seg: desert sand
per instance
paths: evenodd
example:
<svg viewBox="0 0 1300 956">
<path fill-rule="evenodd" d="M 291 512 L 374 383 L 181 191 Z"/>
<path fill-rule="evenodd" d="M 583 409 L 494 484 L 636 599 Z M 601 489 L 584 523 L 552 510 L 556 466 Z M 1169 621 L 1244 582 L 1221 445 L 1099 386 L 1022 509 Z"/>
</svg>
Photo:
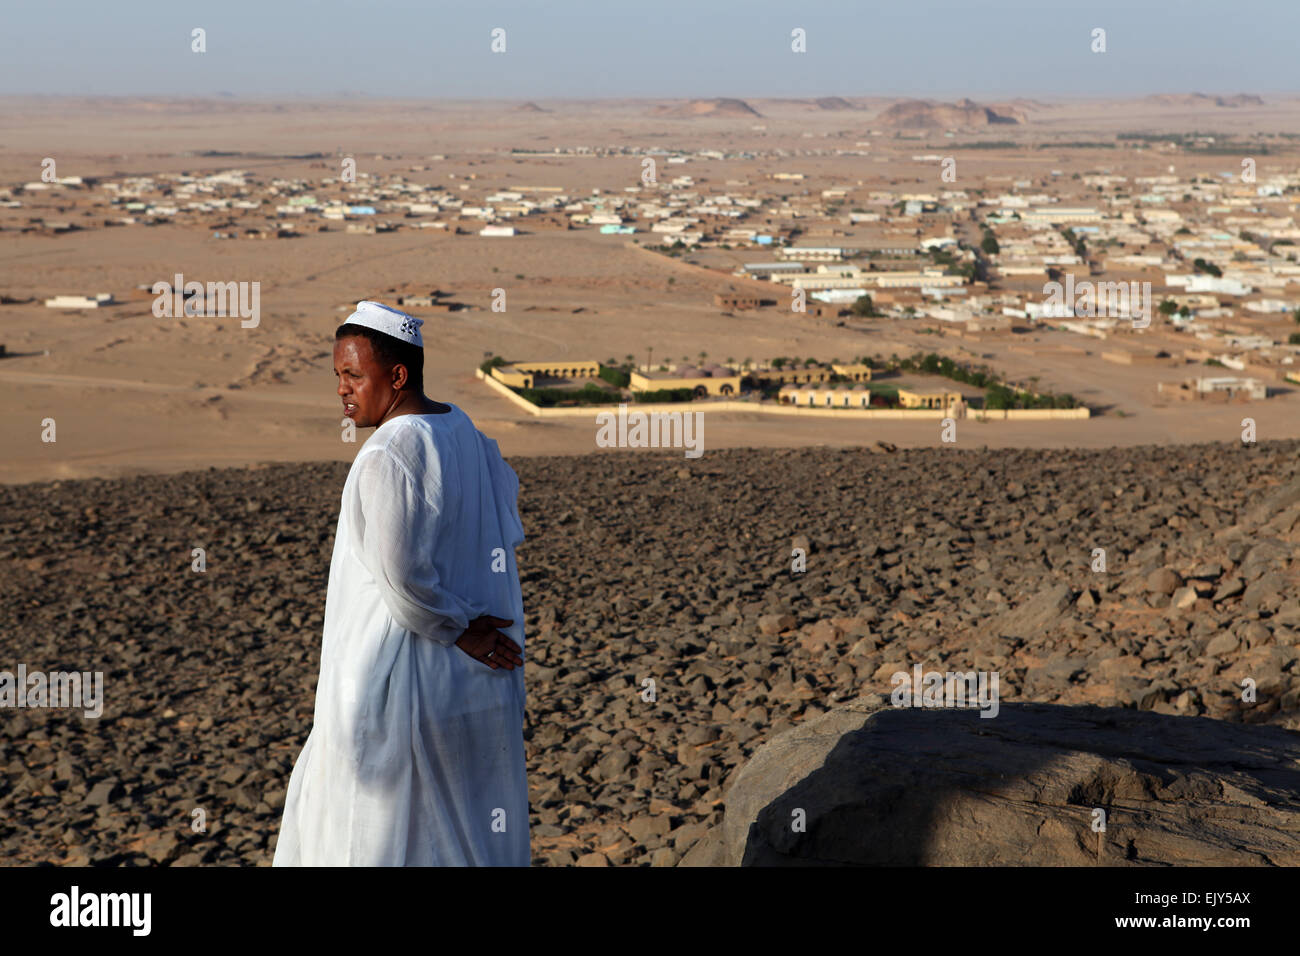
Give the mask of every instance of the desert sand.
<svg viewBox="0 0 1300 956">
<path fill-rule="evenodd" d="M 139 225 L 52 234 L 19 231 L 33 204 L 0 217 L 0 292 L 18 302 L 0 305 L 0 341 L 11 355 L 0 364 L 11 407 L 0 422 L 0 482 L 115 475 L 270 461 L 351 460 L 357 446 L 342 441 L 331 359 L 332 331 L 357 300 L 439 290 L 468 308 L 453 313 L 423 310 L 429 394 L 463 407 L 510 457 L 596 451 L 594 420 L 534 420 L 485 388 L 472 374 L 487 352 L 522 359 L 710 356 L 714 360 L 800 355 L 824 359 L 952 347 L 984 355 L 1006 376 L 1039 376 L 1043 385 L 1111 410 L 1087 422 L 993 423 L 964 426 L 958 443 L 994 447 L 1087 447 L 1233 439 L 1245 414 L 1239 406 L 1158 406 L 1151 376 L 1099 361 L 1096 344 L 1065 333 L 1043 332 L 1041 345 L 1092 349 L 1089 359 L 918 335 L 901 323 L 834 326 L 771 308 L 725 316 L 711 301 L 729 277 L 635 248 L 628 237 L 524 225 L 525 234 L 506 239 L 408 229 L 377 235 L 308 232 L 296 239 L 218 241 L 200 224 Z M 38 179 L 43 157 L 56 158 L 60 177 L 246 170 L 258 176 L 317 179 L 336 175 L 338 155 L 355 156 L 360 170 L 431 183 L 472 184 L 471 196 L 516 185 L 556 185 L 573 194 L 616 192 L 639 182 L 638 156 L 512 156 L 510 149 L 624 145 L 790 152 L 788 156 L 683 164 L 698 186 L 747 181 L 759 192 L 815 193 L 824 186 L 870 182 L 899 191 L 938 188 L 934 169 L 909 158 L 949 143 L 941 130 L 871 140 L 869 155 L 833 155 L 869 139 L 874 118 L 891 100 L 862 98 L 849 109 L 819 109 L 808 101 L 750 100 L 757 115 L 661 115 L 653 101 L 559 102 L 521 111 L 518 102 L 460 103 L 11 100 L 0 114 L 0 179 L 15 186 Z M 1300 129 L 1300 100 L 1271 97 L 1260 107 L 1216 108 L 1179 101 L 1019 103 L 1029 121 L 968 136 L 1023 141 L 1024 149 L 968 151 L 958 185 L 1004 188 L 1009 179 L 1102 168 L 1129 175 L 1158 172 L 1174 161 L 1183 173 L 1231 168 L 1233 158 L 1037 146 L 1113 135 L 1116 129 L 1221 129 L 1241 136 Z M 935 423 L 816 421 L 717 413 L 707 416 L 704 447 L 858 445 L 884 440 L 906 448 L 939 444 Z M 261 314 L 257 328 L 241 328 L 238 318 L 154 318 L 147 286 L 178 273 L 197 280 L 260 282 Z M 1250 406 L 1261 440 L 1300 437 L 1300 388 Z M 112 291 L 120 305 L 70 313 L 42 307 L 47 296 Z M 96 224 L 105 209 L 51 208 L 44 213 Z M 1296 167 L 1295 153 L 1261 156 L 1259 173 Z M 772 186 L 769 173 L 796 168 L 809 176 L 805 183 Z M 733 262 L 771 258 L 770 250 L 729 252 Z M 495 288 L 507 290 L 507 312 L 489 308 Z M 46 418 L 57 422 L 57 442 L 40 441 Z"/>
</svg>

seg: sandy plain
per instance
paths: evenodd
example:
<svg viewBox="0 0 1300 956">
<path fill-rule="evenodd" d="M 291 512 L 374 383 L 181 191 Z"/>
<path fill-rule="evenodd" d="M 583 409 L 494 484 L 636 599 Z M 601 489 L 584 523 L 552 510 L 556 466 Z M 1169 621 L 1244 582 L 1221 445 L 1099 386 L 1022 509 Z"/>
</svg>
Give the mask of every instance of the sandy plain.
<svg viewBox="0 0 1300 956">
<path fill-rule="evenodd" d="M 0 293 L 22 302 L 0 305 L 0 340 L 12 355 L 0 363 L 9 408 L 0 419 L 0 482 L 131 474 L 272 461 L 351 460 L 358 445 L 343 442 L 331 361 L 332 331 L 357 300 L 440 290 L 469 308 L 449 313 L 410 308 L 425 321 L 427 391 L 464 408 L 508 456 L 595 452 L 595 420 L 537 420 L 523 414 L 477 381 L 472 372 L 488 351 L 514 358 L 694 357 L 702 350 L 715 360 L 792 355 L 829 358 L 943 349 L 981 358 L 1012 379 L 1030 377 L 1108 410 L 1087 422 L 963 424 L 957 447 L 1102 447 L 1236 439 L 1245 415 L 1255 418 L 1260 439 L 1300 438 L 1300 387 L 1251 405 L 1159 404 L 1152 383 L 1184 374 L 1174 370 L 1135 370 L 1101 361 L 1102 344 L 1058 331 L 990 343 L 919 334 L 908 323 L 816 323 L 774 308 L 725 316 L 711 301 L 729 279 L 634 247 L 626 237 L 521 225 L 527 233 L 506 240 L 406 229 L 379 235 L 310 232 L 291 240 L 217 240 L 199 223 L 105 228 L 65 196 L 34 201 L 0 218 Z M 888 100 L 854 100 L 857 110 L 818 110 L 801 101 L 748 100 L 762 116 L 662 118 L 648 101 L 543 103 L 544 112 L 520 111 L 517 102 L 431 104 L 346 100 L 330 103 L 31 99 L 5 101 L 0 116 L 0 182 L 12 186 L 38 179 L 42 157 L 55 156 L 61 177 L 246 169 L 261 176 L 320 178 L 337 175 L 337 155 L 353 155 L 361 171 L 402 174 L 413 182 L 471 184 L 470 197 L 520 185 L 559 185 L 572 195 L 620 191 L 640 180 L 639 156 L 512 156 L 509 149 L 623 145 L 754 150 L 756 158 L 668 166 L 707 190 L 740 180 L 769 195 L 860 183 L 903 192 L 941 189 L 936 167 L 910 158 L 949 146 L 941 130 L 905 139 L 871 136 L 872 118 Z M 1263 107 L 1212 110 L 1134 103 L 1071 102 L 1033 107 L 1025 127 L 996 127 L 968 137 L 1024 142 L 1018 149 L 959 151 L 959 187 L 1007 188 L 1010 180 L 1109 169 L 1125 175 L 1214 174 L 1235 167 L 1234 157 L 1069 146 L 1125 130 L 1218 130 L 1242 137 L 1300 130 L 1300 99 L 1268 96 Z M 870 444 L 882 439 L 906 448 L 940 444 L 938 423 L 831 421 L 710 412 L 706 417 L 705 448 Z M 203 281 L 258 281 L 262 295 L 259 326 L 242 329 L 238 318 L 155 319 L 151 294 L 137 288 L 178 274 Z M 111 291 L 121 302 L 105 309 L 63 313 L 40 304 L 49 295 Z M 17 232 L 24 217 L 86 219 L 86 230 L 56 235 Z M 1259 175 L 1296 168 L 1300 151 L 1277 141 L 1259 161 Z M 804 172 L 805 183 L 779 187 L 767 177 L 783 169 Z M 507 289 L 507 312 L 490 311 L 494 288 Z M 57 421 L 57 442 L 40 441 L 45 418 Z M 760 250 L 730 252 L 736 262 L 771 258 Z M 868 140 L 867 155 L 833 156 Z"/>
</svg>

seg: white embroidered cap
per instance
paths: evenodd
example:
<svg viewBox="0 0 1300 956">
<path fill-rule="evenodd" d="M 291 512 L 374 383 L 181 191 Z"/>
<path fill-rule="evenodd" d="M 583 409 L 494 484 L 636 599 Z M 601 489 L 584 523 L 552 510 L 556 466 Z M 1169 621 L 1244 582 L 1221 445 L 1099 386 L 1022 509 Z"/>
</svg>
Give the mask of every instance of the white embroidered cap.
<svg viewBox="0 0 1300 956">
<path fill-rule="evenodd" d="M 377 302 L 368 300 L 357 303 L 357 310 L 348 317 L 344 324 L 352 324 L 367 327 L 418 347 L 424 347 L 420 327 L 424 324 L 422 320 Z"/>
</svg>

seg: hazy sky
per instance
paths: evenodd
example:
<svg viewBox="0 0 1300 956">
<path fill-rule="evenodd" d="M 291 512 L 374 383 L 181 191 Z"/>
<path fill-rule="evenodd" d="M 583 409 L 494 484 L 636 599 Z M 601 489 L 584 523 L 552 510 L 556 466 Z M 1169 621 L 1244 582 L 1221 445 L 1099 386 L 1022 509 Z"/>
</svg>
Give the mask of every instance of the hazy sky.
<svg viewBox="0 0 1300 956">
<path fill-rule="evenodd" d="M 382 96 L 530 99 L 613 96 L 665 97 L 867 95 L 971 96 L 1138 95 L 1155 92 L 1287 92 L 1298 89 L 1295 45 L 1300 34 L 1300 0 L 1134 0 L 1084 3 L 1059 0 L 525 0 L 521 2 L 410 0 L 5 0 L 0 39 L 0 94 L 209 95 L 332 97 L 346 92 Z M 807 53 L 791 53 L 791 30 L 806 30 Z M 191 30 L 205 28 L 207 52 L 191 53 Z M 491 53 L 491 30 L 506 30 L 506 53 Z M 1092 53 L 1092 30 L 1106 29 L 1106 53 Z"/>
</svg>

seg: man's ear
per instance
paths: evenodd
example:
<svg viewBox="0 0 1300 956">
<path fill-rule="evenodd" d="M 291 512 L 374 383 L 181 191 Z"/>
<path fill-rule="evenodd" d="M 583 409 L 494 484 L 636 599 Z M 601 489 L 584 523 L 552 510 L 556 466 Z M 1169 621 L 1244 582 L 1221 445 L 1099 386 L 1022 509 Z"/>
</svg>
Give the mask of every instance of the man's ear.
<svg viewBox="0 0 1300 956">
<path fill-rule="evenodd" d="M 407 384 L 409 377 L 406 366 L 400 363 L 393 366 L 391 373 L 391 380 L 395 390 L 402 390 Z"/>
</svg>

